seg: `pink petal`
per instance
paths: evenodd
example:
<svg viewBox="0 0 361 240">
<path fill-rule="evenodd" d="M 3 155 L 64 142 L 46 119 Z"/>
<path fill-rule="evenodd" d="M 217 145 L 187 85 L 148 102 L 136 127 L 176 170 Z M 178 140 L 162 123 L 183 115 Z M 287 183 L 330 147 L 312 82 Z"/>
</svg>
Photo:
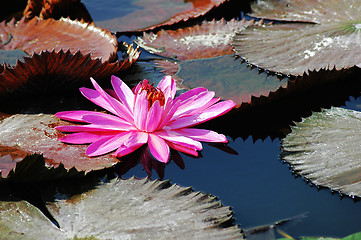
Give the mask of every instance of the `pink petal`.
<svg viewBox="0 0 361 240">
<path fill-rule="evenodd" d="M 167 127 L 171 128 L 172 129 L 178 129 L 193 126 L 204 122 L 207 121 L 224 114 L 230 111 L 235 105 L 235 103 L 231 100 L 226 100 L 228 101 L 223 101 L 216 104 L 204 110 L 204 112 L 189 116 L 183 117 L 176 119 L 168 124 Z"/>
<path fill-rule="evenodd" d="M 145 128 L 147 132 L 152 132 L 156 130 L 160 123 L 160 121 L 163 115 L 163 109 L 160 105 L 159 101 L 157 100 L 156 100 L 148 112 L 146 120 L 146 124 Z"/>
<path fill-rule="evenodd" d="M 115 76 L 112 75 L 111 77 L 111 81 L 113 88 L 115 91 L 121 102 L 132 112 L 133 112 L 134 102 L 134 94 L 130 88 L 119 78 Z"/>
<path fill-rule="evenodd" d="M 188 128 L 181 128 L 183 129 L 173 130 L 173 131 L 181 135 L 192 139 L 197 141 L 212 142 L 220 142 L 224 143 L 228 142 L 227 138 L 222 134 L 209 130 L 202 129 Z"/>
<path fill-rule="evenodd" d="M 169 142 L 167 142 L 168 146 L 171 148 L 179 151 L 182 152 L 195 156 L 198 156 L 198 154 L 197 150 L 193 149 L 194 148 L 189 148 L 185 146 L 180 145 L 175 143 Z"/>
<path fill-rule="evenodd" d="M 85 97 L 92 102 L 101 107 L 116 115 L 118 115 L 117 111 L 115 111 L 111 105 L 100 95 L 100 93 L 95 90 L 86 88 L 81 88 L 79 89 L 83 96 Z"/>
<path fill-rule="evenodd" d="M 160 122 L 161 123 L 163 123 L 164 120 L 167 116 L 172 107 L 173 107 L 174 103 L 172 99 L 168 99 L 170 100 L 166 102 L 165 103 L 162 107 L 163 111 L 162 112 L 162 116 Z"/>
<path fill-rule="evenodd" d="M 171 76 L 166 76 L 160 81 L 157 87 L 159 89 L 165 94 L 165 98 L 167 99 L 168 98 L 174 99 L 174 97 L 176 93 L 176 84 L 174 78 L 173 80 Z M 169 90 L 165 90 L 168 88 L 169 88 Z"/>
<path fill-rule="evenodd" d="M 139 130 L 144 131 L 146 126 L 146 120 L 148 112 L 148 106 L 147 93 L 146 91 L 142 91 L 137 97 L 135 101 L 134 110 L 134 119 L 135 125 Z"/>
<path fill-rule="evenodd" d="M 105 101 L 109 103 L 109 105 L 117 112 L 116 116 L 117 115 L 121 117 L 130 122 L 134 121 L 133 115 L 131 111 L 126 107 L 125 108 L 124 104 L 115 99 L 105 92 L 97 83 L 93 78 L 90 78 L 95 89 L 105 100 Z"/>
<path fill-rule="evenodd" d="M 219 101 L 222 98 L 216 97 L 218 98 L 214 98 L 208 102 L 208 103 L 197 109 L 195 109 L 195 111 L 191 113 L 198 113 L 203 112 L 203 111 Z"/>
<path fill-rule="evenodd" d="M 213 91 L 209 91 L 205 92 L 202 92 L 199 94 L 190 98 L 188 101 L 183 101 L 181 105 L 178 109 L 176 113 L 174 114 L 173 119 L 183 116 L 195 111 L 200 108 L 202 107 L 212 100 L 215 94 Z"/>
<path fill-rule="evenodd" d="M 171 105 L 171 107 L 168 112 L 166 112 L 167 110 L 166 108 L 165 111 L 163 115 L 164 117 L 165 118 L 161 119 L 160 124 L 158 128 L 158 129 L 162 129 L 165 125 L 167 125 L 170 120 L 179 107 L 181 103 L 181 101 L 179 100 L 175 102 Z"/>
<path fill-rule="evenodd" d="M 132 90 L 132 91 L 134 94 L 136 98 L 137 92 L 138 94 L 140 90 L 142 85 L 140 81 Z"/>
<path fill-rule="evenodd" d="M 96 90 L 85 88 L 81 88 L 79 89 L 82 94 L 89 100 L 101 107 L 118 116 L 125 119 L 126 120 L 132 122 L 133 120 L 132 114 L 129 111 L 126 107 L 117 100 L 110 96 L 110 95 L 100 88 L 100 87 L 91 77 L 91 80 L 96 89 Z"/>
<path fill-rule="evenodd" d="M 165 141 L 161 138 L 157 136 L 154 134 L 149 134 L 148 140 L 148 144 L 151 154 L 159 161 L 165 163 L 167 163 L 169 158 L 169 151 L 170 153 L 169 147 Z"/>
<path fill-rule="evenodd" d="M 187 137 L 181 135 L 176 132 L 169 130 L 161 130 L 154 133 L 161 138 L 170 142 L 172 142 L 178 145 L 179 145 L 196 150 L 202 150 L 202 144 L 199 142 Z"/>
<path fill-rule="evenodd" d="M 113 155 L 117 157 L 121 157 L 126 155 L 136 150 L 148 141 L 148 134 L 144 132 L 132 132 L 128 135 L 125 135 L 123 144 L 119 147 Z"/>
<path fill-rule="evenodd" d="M 121 146 L 124 141 L 123 137 L 130 134 L 130 132 L 122 132 L 122 133 L 108 137 L 101 138 L 101 139 L 90 144 L 86 151 L 86 155 L 91 157 L 96 156 L 102 155 L 113 151 Z"/>
<path fill-rule="evenodd" d="M 84 111 L 78 110 L 80 111 L 64 111 L 56 113 L 55 116 L 61 119 L 69 121 L 78 122 L 86 122 L 82 117 L 86 114 L 95 113 L 91 111 Z"/>
<path fill-rule="evenodd" d="M 98 140 L 102 137 L 108 137 L 116 135 L 115 134 L 110 133 L 110 135 L 99 134 L 95 133 L 85 132 L 79 132 L 77 133 L 69 134 L 69 135 L 59 138 L 58 140 L 65 143 L 76 144 L 86 144 L 94 142 Z"/>
<path fill-rule="evenodd" d="M 207 89 L 202 87 L 197 87 L 199 88 L 195 88 L 190 90 L 186 92 L 185 92 L 175 99 L 175 100 L 179 100 L 184 101 L 192 97 L 193 96 L 198 95 L 199 93 L 208 91 Z"/>
<path fill-rule="evenodd" d="M 95 112 L 91 112 L 90 114 L 87 114 L 82 117 L 85 122 L 92 123 L 92 124 L 102 126 L 100 125 L 109 126 L 113 126 L 118 129 L 120 128 L 122 129 L 135 130 L 135 128 L 132 124 L 128 122 L 123 119 L 116 116 L 103 113 L 99 114 Z"/>
<path fill-rule="evenodd" d="M 88 125 L 71 125 L 59 126 L 55 127 L 55 129 L 63 132 L 109 132 L 111 131 L 116 132 L 125 131 L 129 131 L 129 128 L 127 127 L 120 127 L 101 125 L 90 124 Z"/>
</svg>

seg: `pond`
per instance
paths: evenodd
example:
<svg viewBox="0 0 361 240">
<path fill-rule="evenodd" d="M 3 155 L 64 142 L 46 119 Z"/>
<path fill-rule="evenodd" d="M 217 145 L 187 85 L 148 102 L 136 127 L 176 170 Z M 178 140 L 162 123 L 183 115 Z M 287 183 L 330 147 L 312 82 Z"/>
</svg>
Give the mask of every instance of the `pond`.
<svg viewBox="0 0 361 240">
<path fill-rule="evenodd" d="M 259 10 L 263 1 L 251 1 L 243 4 L 232 1 L 218 1 L 221 7 L 208 1 L 147 0 L 139 1 L 89 1 L 82 1 L 96 25 L 109 28 L 118 41 L 141 46 L 140 58 L 130 67 L 115 74 L 132 87 L 144 78 L 156 84 L 166 75 L 172 75 L 177 82 L 178 96 L 189 89 L 204 87 L 215 92 L 216 96 L 235 101 L 237 107 L 225 116 L 201 124 L 200 128 L 210 129 L 225 135 L 229 142 L 225 144 L 202 143 L 203 147 L 198 157 L 180 153 L 182 160 L 173 160 L 166 164 L 153 159 L 149 166 L 151 173 L 140 163 L 141 157 L 115 166 L 112 161 L 106 170 L 99 166 L 85 178 L 78 176 L 75 170 L 63 181 L 64 172 L 50 172 L 54 175 L 59 174 L 54 181 L 46 175 L 45 181 L 25 182 L 1 182 L 4 190 L 0 195 L 2 203 L 15 196 L 14 202 L 25 200 L 36 207 L 54 223 L 63 226 L 67 224 L 61 217 L 52 219 L 51 213 L 60 212 L 63 208 L 51 204 L 66 199 L 75 194 L 84 193 L 96 187 L 99 182 L 110 182 L 116 175 L 126 180 L 134 177 L 142 179 L 148 176 L 152 179 L 169 180 L 173 184 L 216 196 L 224 206 L 231 207 L 234 219 L 233 223 L 245 231 L 249 239 L 279 239 L 287 234 L 296 239 L 305 236 L 327 236 L 341 238 L 361 231 L 361 203 L 358 196 L 351 197 L 326 187 L 317 186 L 300 174 L 293 171 L 291 165 L 282 158 L 282 141 L 300 121 L 323 109 L 333 106 L 357 111 L 361 110 L 359 66 L 346 66 L 346 70 L 316 68 L 304 75 L 298 74 L 306 64 L 294 67 L 293 59 L 283 65 L 287 58 L 276 59 L 268 58 L 267 52 L 261 41 L 257 42 L 264 53 L 264 60 L 244 49 L 254 43 L 241 44 L 245 25 L 254 27 L 254 33 L 246 33 L 255 37 L 258 30 L 270 23 L 255 25 L 253 21 L 238 23 L 248 13 L 247 19 L 252 20 L 251 3 L 256 13 L 270 14 Z M 0 103 L 1 118 L 7 118 L 9 114 L 22 114 L 30 116 L 38 113 L 51 114 L 61 111 L 85 109 L 94 110 L 94 106 L 82 97 L 80 93 L 73 89 L 68 93 L 47 94 L 16 100 Z M 289 33 L 312 20 L 307 13 L 305 18 L 285 27 Z M 290 19 L 282 19 L 271 26 L 289 24 Z M 296 4 L 295 8 L 289 7 L 291 18 L 297 9 L 305 7 Z M 250 53 L 250 58 L 257 64 L 247 63 L 242 57 Z M 102 87 L 110 87 L 109 77 L 100 83 Z M 291 55 L 287 51 L 293 47 L 286 46 L 279 55 Z M 192 16 L 194 8 L 201 12 L 199 18 Z M 124 53 L 119 46 L 118 58 L 122 60 Z M 78 239 L 75 231 L 66 237 Z M 60 78 L 55 78 L 47 86 L 58 82 Z M 328 48 L 327 44 L 323 42 L 318 48 Z M 75 160 L 70 163 L 77 167 L 80 161 Z M 162 32 L 152 36 L 150 30 Z M 274 71 L 278 64 L 283 71 Z M 228 29 L 219 34 L 218 28 Z M 26 132 L 36 131 L 32 129 L 27 126 Z M 217 23 L 209 23 L 215 16 Z M 206 37 L 210 32 L 216 37 Z M 325 60 L 321 57 L 314 64 Z M 0 136 L 6 132 L 0 128 Z M 273 5 L 278 1 L 269 0 Z M 183 50 L 185 44 L 189 51 Z M 68 202 L 79 203 L 73 199 Z M 283 34 L 281 39 L 288 39 Z M 162 35 L 164 39 L 156 39 Z M 178 44 L 190 40 L 183 45 Z M 0 231 L 2 223 L 0 217 Z M 90 82 L 83 85 L 89 86 Z"/>
<path fill-rule="evenodd" d="M 224 205 L 231 206 L 235 214 L 235 224 L 239 224 L 244 229 L 251 229 L 264 225 L 273 225 L 282 220 L 291 220 L 276 228 L 282 230 L 294 238 L 298 238 L 302 236 L 322 236 L 343 237 L 359 231 L 361 227 L 361 216 L 357 213 L 361 208 L 361 202 L 325 188 L 318 187 L 294 173 L 288 164 L 282 161 L 280 155 L 282 138 L 272 140 L 269 136 L 264 140 L 259 139 L 255 141 L 251 136 L 243 140 L 241 136 L 233 136 L 229 138 L 228 146 L 236 151 L 238 155 L 228 153 L 205 143 L 201 158 L 195 159 L 183 154 L 182 155 L 186 169 L 181 169 L 173 161 L 165 167 L 164 179 L 169 179 L 174 183 L 184 186 L 192 186 L 195 190 L 214 194 L 221 200 Z M 121 177 L 128 178 L 134 175 L 140 178 L 146 177 L 147 173 L 139 164 Z M 361 98 L 352 98 L 344 104 L 346 109 L 360 110 Z M 153 170 L 153 178 L 157 178 L 157 173 Z M 276 233 L 276 237 L 281 239 L 282 235 Z M 194 73 L 199 75 L 198 71 Z M 225 70 L 229 67 L 225 66 Z M 266 239 L 270 236 L 266 235 Z"/>
</svg>

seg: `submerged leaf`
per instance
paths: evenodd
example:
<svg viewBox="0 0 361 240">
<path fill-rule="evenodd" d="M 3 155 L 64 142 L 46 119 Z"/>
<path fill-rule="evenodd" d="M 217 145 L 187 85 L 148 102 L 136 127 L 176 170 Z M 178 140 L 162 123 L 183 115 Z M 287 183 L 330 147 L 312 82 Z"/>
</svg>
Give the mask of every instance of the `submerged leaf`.
<svg viewBox="0 0 361 240">
<path fill-rule="evenodd" d="M 355 0 L 350 2 L 345 0 L 339 1 L 324 2 L 320 1 L 300 1 L 296 3 L 286 0 L 278 2 L 270 0 L 268 1 L 260 1 L 255 14 L 260 13 L 261 17 L 266 12 L 266 16 L 273 19 L 284 16 L 286 20 L 290 20 L 287 16 L 291 16 L 295 21 L 300 20 L 312 21 L 317 23 L 291 23 L 275 24 L 271 26 L 256 26 L 248 28 L 236 35 L 234 42 L 236 54 L 247 60 L 248 63 L 264 69 L 285 74 L 296 75 L 300 75 L 311 70 L 328 69 L 334 69 L 339 70 L 343 68 L 349 68 L 355 66 L 361 67 L 361 21 L 360 17 L 361 9 L 361 4 Z M 278 10 L 273 8 L 280 5 L 284 6 Z M 292 12 L 287 12 L 290 7 Z"/>
<path fill-rule="evenodd" d="M 43 154 L 47 166 L 57 168 L 62 164 L 65 169 L 69 170 L 75 167 L 77 171 L 83 171 L 88 172 L 94 170 L 99 170 L 112 166 L 119 162 L 118 159 L 109 155 L 91 158 L 85 155 L 85 150 L 87 146 L 83 145 L 69 145 L 62 143 L 57 140 L 62 135 L 53 127 L 63 125 L 68 123 L 61 121 L 53 115 L 40 114 L 28 115 L 24 115 L 18 114 L 4 119 L 0 124 L 0 141 L 1 145 L 0 150 L 1 162 L 7 161 L 1 165 L 8 164 L 5 168 L 5 172 L 2 173 L 2 178 L 6 177 L 7 173 L 14 168 L 15 162 L 19 161 L 28 154 Z"/>
<path fill-rule="evenodd" d="M 250 71 L 246 64 L 241 64 L 229 55 L 220 57 L 204 59 L 200 59 L 185 61 L 179 63 L 179 70 L 175 76 L 182 82 L 178 85 L 184 88 L 189 88 L 204 87 L 215 92 L 220 98 L 233 100 L 237 105 L 235 106 L 240 107 L 244 103 L 250 103 L 254 97 L 267 96 L 281 87 L 287 86 L 288 79 L 279 80 L 277 76 L 261 73 L 256 69 Z M 172 68 L 165 70 L 168 71 L 172 71 Z M 160 66 L 167 67 L 164 64 Z"/>
<path fill-rule="evenodd" d="M 170 25 L 183 21 L 196 18 L 203 15 L 224 3 L 230 0 L 188 0 L 184 1 L 174 0 L 165 1 L 161 0 L 134 1 L 123 1 L 119 3 L 119 1 L 108 1 L 107 9 L 102 8 L 103 2 L 101 3 L 95 0 L 89 0 L 84 3 L 92 15 L 96 24 L 103 27 L 119 32 L 134 31 L 139 31 L 150 30 L 158 27 Z M 95 14 L 102 11 L 105 13 L 98 17 L 91 13 L 93 9 Z M 116 9 L 118 14 L 116 15 L 109 12 Z"/>
<path fill-rule="evenodd" d="M 223 20 L 209 22 L 205 21 L 201 24 L 185 28 L 180 28 L 176 30 L 161 30 L 156 33 L 144 33 L 142 38 L 138 37 L 136 43 L 143 48 L 151 52 L 162 56 L 179 59 L 180 60 L 189 60 L 201 58 L 207 58 L 233 54 L 233 47 L 230 43 L 236 32 L 243 30 L 246 26 L 253 25 L 255 21 L 248 21 L 244 19 L 240 21 L 235 20 L 227 21 Z"/>
<path fill-rule="evenodd" d="M 301 122 L 292 127 L 292 132 L 283 140 L 282 145 L 283 150 L 282 159 L 290 163 L 294 171 L 306 178 L 316 185 L 323 186 L 350 196 L 356 196 L 361 197 L 361 152 L 360 147 L 361 113 L 356 111 L 333 107 L 333 108 L 318 113 L 314 113 L 311 117 L 306 118 Z"/>
<path fill-rule="evenodd" d="M 77 239 L 81 238 L 100 239 L 220 239 L 243 239 L 242 231 L 232 224 L 232 212 L 229 207 L 225 207 L 213 196 L 199 192 L 195 192 L 190 188 L 181 187 L 177 185 L 172 185 L 167 181 L 151 181 L 147 179 L 139 180 L 134 178 L 126 180 L 116 179 L 101 185 L 94 190 L 75 196 L 67 200 L 60 199 L 53 203 L 49 204 L 49 210 L 61 227 L 56 227 L 35 208 L 26 202 L 0 202 L 0 209 L 6 209 L 0 216 L 0 236 L 7 239 L 11 238 L 32 239 Z"/>
<path fill-rule="evenodd" d="M 239 108 L 234 110 L 230 115 L 212 120 L 211 126 L 206 125 L 201 127 L 209 128 L 235 138 L 241 137 L 246 140 L 251 135 L 254 140 L 267 138 L 269 135 L 272 139 L 283 138 L 291 131 L 290 127 L 294 121 L 301 121 L 301 118 L 309 116 L 315 111 L 333 106 L 343 106 L 350 96 L 356 97 L 360 96 L 361 86 L 359 79 L 361 69 L 356 67 L 339 71 L 335 70 L 327 70 L 313 71 L 302 76 L 286 78 L 272 76 L 244 64 L 232 60 L 231 55 L 217 58 L 201 59 L 175 63 L 171 61 L 157 61 L 157 66 L 167 74 L 172 74 L 177 81 L 177 87 L 186 89 L 201 86 L 207 86 L 225 99 L 232 98 Z M 233 71 L 228 72 L 223 68 L 224 64 Z M 245 102 L 238 102 L 241 98 Z M 236 126 L 232 128 L 228 126 Z"/>
</svg>

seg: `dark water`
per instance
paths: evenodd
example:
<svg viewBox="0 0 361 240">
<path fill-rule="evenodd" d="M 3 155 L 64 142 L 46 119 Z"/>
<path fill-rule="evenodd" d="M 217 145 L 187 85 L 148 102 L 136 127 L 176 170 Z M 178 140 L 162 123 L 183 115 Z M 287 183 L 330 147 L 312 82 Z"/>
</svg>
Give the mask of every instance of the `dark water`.
<svg viewBox="0 0 361 240">
<path fill-rule="evenodd" d="M 281 220 L 288 219 L 293 219 L 279 228 L 293 237 L 306 236 L 322 236 L 343 237 L 350 234 L 361 231 L 361 201 L 356 201 L 348 197 L 344 197 L 325 188 L 320 189 L 307 182 L 301 177 L 294 176 L 288 165 L 282 162 L 279 157 L 280 151 L 280 140 L 273 141 L 268 138 L 264 141 L 259 140 L 254 143 L 251 137 L 243 141 L 240 137 L 235 140 L 230 139 L 229 146 L 238 152 L 238 155 L 232 155 L 203 143 L 202 158 L 195 159 L 182 154 L 185 164 L 185 169 L 181 170 L 173 161 L 166 166 L 164 178 L 183 186 L 192 186 L 195 190 L 213 194 L 219 198 L 224 205 L 231 206 L 235 214 L 235 223 L 246 229 L 261 225 L 269 225 Z M 126 173 L 123 177 L 130 177 L 134 175 L 138 177 L 145 177 L 146 173 L 140 165 Z M 360 110 L 361 98 L 353 99 L 345 104 L 348 109 Z M 152 178 L 156 178 L 155 171 Z M 276 234 L 277 238 L 281 236 Z"/>
<path fill-rule="evenodd" d="M 195 159 L 182 155 L 186 166 L 182 171 L 177 165 L 172 162 L 165 168 L 165 179 L 171 179 L 172 183 L 176 183 L 185 186 L 192 186 L 195 190 L 213 194 L 218 197 L 224 205 L 231 206 L 235 214 L 236 223 L 245 229 L 261 225 L 272 224 L 280 220 L 286 219 L 301 215 L 305 215 L 279 227 L 293 237 L 306 236 L 327 236 L 342 237 L 355 232 L 361 231 L 361 202 L 357 202 L 347 197 L 342 199 L 338 193 L 332 194 L 329 189 L 319 189 L 313 187 L 300 177 L 295 178 L 288 166 L 279 160 L 280 146 L 279 140 L 272 141 L 268 139 L 254 143 L 251 138 L 246 140 L 238 139 L 230 141 L 229 145 L 240 154 L 236 156 L 225 153 L 204 143 L 203 158 Z M 140 165 L 128 172 L 124 177 L 134 176 L 144 177 L 147 175 Z"/>
<path fill-rule="evenodd" d="M 87 0 L 83 2 L 95 22 L 98 21 L 102 21 L 111 19 L 116 18 L 120 16 L 124 16 L 137 10 L 141 9 L 140 7 L 133 4 L 132 1 L 124 0 L 119 0 L 115 1 L 113 0 L 107 1 L 91 0 Z"/>
</svg>

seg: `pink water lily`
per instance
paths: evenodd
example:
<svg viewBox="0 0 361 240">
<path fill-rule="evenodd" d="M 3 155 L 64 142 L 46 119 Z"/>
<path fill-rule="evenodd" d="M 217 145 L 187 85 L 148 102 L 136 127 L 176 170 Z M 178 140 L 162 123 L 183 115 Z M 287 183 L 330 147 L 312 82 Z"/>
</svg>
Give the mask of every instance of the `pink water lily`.
<svg viewBox="0 0 361 240">
<path fill-rule="evenodd" d="M 175 98 L 176 86 L 174 79 L 167 75 L 155 88 L 146 79 L 132 90 L 119 78 L 112 76 L 111 81 L 114 90 L 105 91 L 91 78 L 95 90 L 86 88 L 80 88 L 80 92 L 89 100 L 110 112 L 111 114 L 101 112 L 83 111 L 69 111 L 59 112 L 55 114 L 59 119 L 87 124 L 55 127 L 59 131 L 72 133 L 58 139 L 63 142 L 73 144 L 90 144 L 86 151 L 87 156 L 97 156 L 116 151 L 112 154 L 117 157 L 121 157 L 132 152 L 147 143 L 152 155 L 161 162 L 168 162 L 170 148 L 196 156 L 203 145 L 198 141 L 211 142 L 228 142 L 225 136 L 210 130 L 191 128 L 190 127 L 204 122 L 226 113 L 236 105 L 232 100 L 220 101 L 220 98 L 215 98 L 215 93 L 204 88 L 199 87 L 186 92 Z"/>
</svg>

